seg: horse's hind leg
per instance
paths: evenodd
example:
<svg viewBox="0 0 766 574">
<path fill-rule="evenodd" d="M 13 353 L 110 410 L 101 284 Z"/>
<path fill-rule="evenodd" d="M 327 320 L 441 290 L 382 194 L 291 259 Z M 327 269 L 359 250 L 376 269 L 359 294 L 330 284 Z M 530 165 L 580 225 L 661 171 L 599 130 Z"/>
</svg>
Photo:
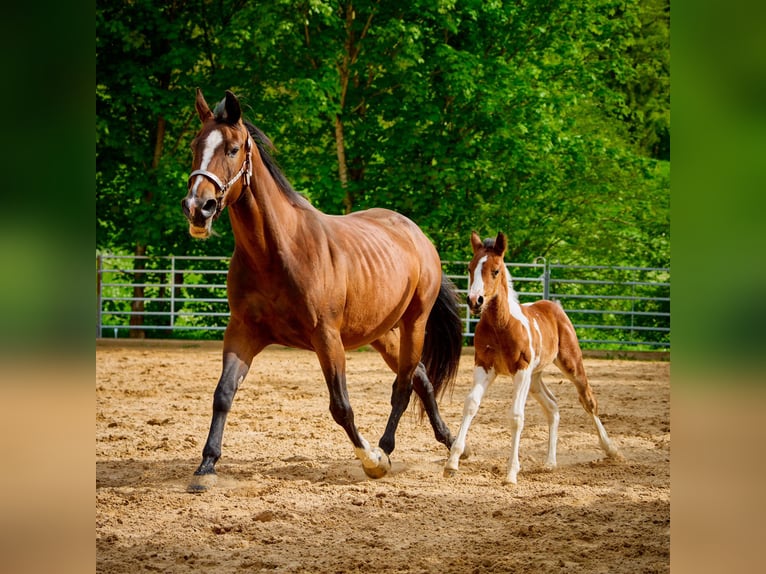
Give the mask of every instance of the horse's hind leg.
<svg viewBox="0 0 766 574">
<path fill-rule="evenodd" d="M 365 473 L 372 478 L 379 478 L 385 475 L 390 468 L 390 460 L 386 453 L 379 448 L 371 449 L 370 445 L 361 435 L 355 425 L 354 414 L 350 404 L 347 389 L 345 369 L 345 351 L 340 336 L 337 332 L 329 332 L 315 338 L 314 345 L 328 388 L 330 396 L 330 411 L 333 418 L 346 432 L 354 447 L 356 456 L 360 459 Z"/>
<path fill-rule="evenodd" d="M 599 438 L 601 449 L 611 458 L 621 458 L 619 451 L 611 441 L 598 415 L 598 403 L 586 376 L 581 353 L 578 346 L 576 351 L 565 353 L 560 350 L 558 357 L 554 362 L 562 372 L 575 386 L 578 392 L 579 401 L 585 410 L 591 417 Z"/>
<path fill-rule="evenodd" d="M 428 417 L 437 441 L 443 444 L 449 449 L 453 443 L 453 438 L 446 424 L 440 415 L 433 387 L 427 375 L 425 366 L 420 362 L 413 377 L 414 389 L 419 398 Z"/>
<path fill-rule="evenodd" d="M 425 331 L 425 317 L 421 317 L 410 324 L 402 322 L 399 329 L 400 333 L 399 348 L 396 370 L 397 375 L 393 385 L 391 399 L 391 410 L 385 431 L 379 442 L 379 446 L 386 454 L 390 454 L 395 449 L 395 434 L 402 415 L 408 407 L 413 387 L 413 379 L 418 368 L 423 346 Z M 392 343 L 388 342 L 389 349 L 393 349 Z M 435 400 L 431 406 L 435 408 Z M 436 412 L 437 417 L 441 420 Z"/>
<path fill-rule="evenodd" d="M 545 467 L 549 469 L 554 469 L 557 465 L 556 455 L 557 447 L 558 429 L 560 417 L 558 405 L 555 397 L 542 380 L 542 372 L 538 372 L 533 374 L 530 388 L 530 392 L 541 406 L 545 414 L 548 424 L 549 431 L 548 450 Z"/>
<path fill-rule="evenodd" d="M 413 378 L 413 387 L 421 401 L 425 412 L 434 431 L 436 440 L 449 448 L 453 441 L 450 431 L 439 412 L 432 385 L 426 373 L 423 363 L 418 363 Z M 394 373 L 398 373 L 399 349 L 399 338 L 394 331 L 390 331 L 387 335 L 371 344 L 381 355 L 388 366 Z M 392 399 L 396 389 L 397 381 L 395 380 L 392 392 Z"/>
<path fill-rule="evenodd" d="M 473 419 L 477 414 L 481 401 L 486 390 L 492 383 L 495 379 L 497 375 L 494 367 L 487 370 L 483 367 L 479 366 L 475 366 L 474 371 L 474 385 L 472 389 L 466 397 L 464 404 L 462 421 L 456 437 L 451 447 L 449 456 L 445 464 L 444 473 L 444 477 L 449 477 L 454 476 L 458 469 L 459 460 L 464 452 L 466 445 L 466 441 L 468 430 Z"/>
<path fill-rule="evenodd" d="M 223 362 L 222 372 L 215 391 L 213 401 L 213 412 L 208 437 L 202 452 L 203 458 L 192 479 L 187 489 L 190 492 L 203 492 L 215 483 L 216 478 L 215 465 L 221 455 L 222 447 L 222 438 L 227 416 L 238 388 L 248 371 L 254 356 L 263 349 L 265 345 L 248 339 L 246 330 L 238 330 L 236 322 L 232 321 L 227 328 L 224 339 Z"/>
</svg>

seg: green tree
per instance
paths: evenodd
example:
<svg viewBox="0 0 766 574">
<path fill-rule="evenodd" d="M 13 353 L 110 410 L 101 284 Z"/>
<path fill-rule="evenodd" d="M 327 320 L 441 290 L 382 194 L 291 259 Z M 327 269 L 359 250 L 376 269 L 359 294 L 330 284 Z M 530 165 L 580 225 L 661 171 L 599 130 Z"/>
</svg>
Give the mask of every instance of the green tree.
<svg viewBox="0 0 766 574">
<path fill-rule="evenodd" d="M 128 0 L 97 3 L 97 223 L 99 248 L 151 253 L 228 253 L 233 243 L 224 217 L 215 225 L 220 236 L 203 243 L 190 241 L 179 207 L 189 167 L 188 143 L 197 127 L 192 104 L 194 88 L 201 86 L 211 102 L 229 88 L 241 96 L 246 114 L 276 142 L 277 157 L 291 182 L 325 212 L 343 213 L 379 205 L 410 215 L 433 239 L 445 260 L 465 258 L 472 228 L 489 237 L 501 229 L 509 235 L 512 258 L 524 261 L 541 255 L 564 262 L 669 265 L 669 13 L 667 0 L 552 0 L 548 1 L 416 0 L 407 4 L 376 1 L 283 0 L 267 3 L 204 0 L 198 3 Z"/>
</svg>

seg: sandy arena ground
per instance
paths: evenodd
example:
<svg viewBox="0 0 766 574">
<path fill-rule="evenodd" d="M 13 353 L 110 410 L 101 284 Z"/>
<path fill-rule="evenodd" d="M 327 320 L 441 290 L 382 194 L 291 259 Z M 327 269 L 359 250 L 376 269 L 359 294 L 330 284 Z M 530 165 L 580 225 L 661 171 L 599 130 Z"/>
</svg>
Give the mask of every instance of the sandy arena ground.
<svg viewBox="0 0 766 574">
<path fill-rule="evenodd" d="M 353 572 L 523 573 L 566 572 L 626 574 L 670 572 L 670 363 L 587 359 L 586 366 L 605 427 L 626 458 L 621 462 L 605 461 L 590 421 L 578 403 L 575 388 L 553 368 L 545 379 L 558 399 L 561 411 L 557 470 L 543 470 L 548 429 L 540 408 L 530 397 L 520 451 L 522 468 L 517 486 L 503 486 L 510 441 L 508 415 L 511 379 L 501 377 L 487 393 L 467 438 L 474 452 L 453 479 L 442 478 L 447 450 L 435 441 L 429 424 L 419 423 L 413 409 L 401 419 L 391 473 L 379 481 L 366 478 L 343 430 L 333 422 L 328 410 L 328 394 L 314 354 L 272 346 L 257 357 L 236 398 L 226 426 L 217 488 L 201 495 L 184 492 L 200 459 L 210 420 L 212 395 L 220 370 L 220 343 L 190 343 L 96 345 L 96 540 L 98 573 L 172 572 L 308 572 L 321 574 Z M 358 427 L 370 443 L 377 443 L 387 420 L 393 375 L 374 351 L 347 352 L 349 391 Z M 466 350 L 453 396 L 443 398 L 440 411 L 453 433 L 458 431 L 464 398 L 472 383 L 472 355 Z"/>
</svg>

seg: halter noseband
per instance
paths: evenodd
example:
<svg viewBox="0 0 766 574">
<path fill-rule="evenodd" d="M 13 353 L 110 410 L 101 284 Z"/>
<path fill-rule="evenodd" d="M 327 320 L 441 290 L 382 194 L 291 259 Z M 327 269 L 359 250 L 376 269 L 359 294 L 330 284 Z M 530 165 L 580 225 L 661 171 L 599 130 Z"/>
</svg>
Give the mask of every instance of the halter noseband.
<svg viewBox="0 0 766 574">
<path fill-rule="evenodd" d="M 218 217 L 225 206 L 224 202 L 226 194 L 233 184 L 234 184 L 244 175 L 244 186 L 248 186 L 252 175 L 252 166 L 251 159 L 252 139 L 249 133 L 245 145 L 245 159 L 242 166 L 235 176 L 226 183 L 222 183 L 218 176 L 211 172 L 206 170 L 196 170 L 190 173 L 187 182 L 187 186 L 191 184 L 192 178 L 199 175 L 209 179 L 217 188 L 216 198 L 217 206 L 216 212 L 213 217 L 214 219 Z"/>
</svg>

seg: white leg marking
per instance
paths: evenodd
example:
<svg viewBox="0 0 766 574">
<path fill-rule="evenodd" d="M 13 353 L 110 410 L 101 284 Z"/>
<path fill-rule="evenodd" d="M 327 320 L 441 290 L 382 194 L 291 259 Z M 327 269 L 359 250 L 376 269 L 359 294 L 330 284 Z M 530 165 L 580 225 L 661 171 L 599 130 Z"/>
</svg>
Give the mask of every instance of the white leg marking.
<svg viewBox="0 0 766 574">
<path fill-rule="evenodd" d="M 514 380 L 513 401 L 511 413 L 511 421 L 512 439 L 511 452 L 508 462 L 508 470 L 505 483 L 517 484 L 517 475 L 520 469 L 519 454 L 519 449 L 520 437 L 524 424 L 524 413 L 526 400 L 530 389 L 533 367 L 531 366 L 526 369 L 517 372 L 514 376 Z"/>
<path fill-rule="evenodd" d="M 214 155 L 217 149 L 223 142 L 223 136 L 220 130 L 215 130 L 210 132 L 206 140 L 201 163 L 198 169 L 203 170 L 207 170 L 208 166 Z M 196 197 L 198 187 L 205 178 L 199 174 L 195 179 L 191 192 L 193 197 Z"/>
<path fill-rule="evenodd" d="M 559 410 L 555 397 L 542 380 L 542 373 L 537 373 L 533 376 L 530 391 L 541 406 L 545 414 L 548 423 L 549 431 L 548 452 L 545 467 L 549 469 L 554 469 L 557 465 L 556 457 L 558 429 L 560 417 Z"/>
<path fill-rule="evenodd" d="M 495 379 L 497 374 L 493 367 L 488 372 L 481 367 L 474 367 L 474 385 L 471 391 L 467 395 L 464 403 L 463 418 L 459 430 L 450 450 L 450 454 L 446 463 L 444 471 L 445 475 L 450 475 L 457 471 L 460 457 L 463 453 L 465 448 L 467 433 L 470 425 L 473 419 L 477 414 L 481 401 L 486 390 Z"/>
<path fill-rule="evenodd" d="M 601 447 L 608 456 L 612 458 L 621 458 L 621 455 L 608 436 L 606 431 L 598 416 L 592 414 L 594 424 L 598 434 Z"/>
</svg>

